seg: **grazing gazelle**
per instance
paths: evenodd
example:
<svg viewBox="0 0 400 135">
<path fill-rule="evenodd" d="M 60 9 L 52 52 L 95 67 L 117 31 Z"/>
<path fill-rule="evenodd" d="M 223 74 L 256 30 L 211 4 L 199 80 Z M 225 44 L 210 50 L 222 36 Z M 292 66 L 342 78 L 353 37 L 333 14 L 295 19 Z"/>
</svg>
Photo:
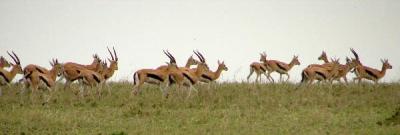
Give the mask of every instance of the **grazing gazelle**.
<svg viewBox="0 0 400 135">
<path fill-rule="evenodd" d="M 359 84 L 363 78 L 364 79 L 365 79 L 373 81 L 377 84 L 379 80 L 385 76 L 387 68 L 388 69 L 392 69 L 392 65 L 389 63 L 387 59 L 383 60 L 381 60 L 382 64 L 382 66 L 381 70 L 376 69 L 366 66 L 363 65 L 360 61 L 358 54 L 351 48 L 351 52 L 355 55 L 356 59 L 356 64 L 355 70 L 356 78 L 355 76 L 354 80 L 358 80 Z"/>
<path fill-rule="evenodd" d="M 337 60 L 332 60 L 332 66 L 333 64 L 332 70 L 329 70 L 325 68 L 316 66 L 312 67 L 308 67 L 303 70 L 301 76 L 302 74 L 302 78 L 301 82 L 304 83 L 312 84 L 314 80 L 324 81 L 328 81 L 331 83 L 332 83 L 333 77 L 337 75 L 339 71 L 339 65 L 340 67 L 339 60 L 340 59 L 335 59 Z"/>
<path fill-rule="evenodd" d="M 26 86 L 31 88 L 33 94 L 42 86 L 48 90 L 49 94 L 49 96 L 47 100 L 46 98 L 46 103 L 50 100 L 52 91 L 55 89 L 56 79 L 59 74 L 61 74 L 62 70 L 62 65 L 58 62 L 57 58 L 56 60 L 53 59 L 50 63 L 52 67 L 52 69 L 50 69 L 48 73 L 42 73 L 37 70 L 26 72 L 25 73 L 24 77 L 26 82 Z M 43 84 L 45 85 L 40 85 Z"/>
<path fill-rule="evenodd" d="M 135 72 L 133 76 L 134 82 L 134 86 L 132 90 L 132 94 L 135 95 L 139 94 L 141 91 L 141 86 L 145 83 L 159 85 L 160 89 L 163 93 L 163 96 L 168 97 L 168 92 L 166 89 L 169 83 L 173 76 L 172 77 L 171 73 L 180 74 L 176 72 L 180 72 L 177 65 L 176 60 L 168 51 L 164 51 L 164 54 L 167 55 L 171 62 L 167 63 L 167 68 L 157 69 L 142 69 Z"/>
<path fill-rule="evenodd" d="M 286 81 L 288 81 L 290 79 L 290 75 L 287 73 L 296 65 L 300 65 L 300 63 L 298 59 L 298 56 L 294 56 L 292 60 L 289 64 L 280 61 L 274 60 L 268 60 L 268 67 L 271 68 L 271 71 L 268 72 L 268 75 L 269 77 L 272 72 L 276 72 L 280 74 L 280 81 L 282 81 L 282 76 L 284 73 L 287 77 Z"/>
<path fill-rule="evenodd" d="M 255 71 L 256 75 L 256 82 L 259 83 L 257 82 L 261 81 L 261 74 L 264 74 L 267 78 L 270 81 L 274 82 L 274 79 L 270 76 L 268 76 L 267 71 L 270 72 L 271 70 L 268 66 L 267 56 L 265 52 L 261 53 L 260 54 L 260 62 L 254 62 L 251 64 L 250 65 L 250 72 L 248 76 L 247 75 L 247 80 L 249 80 L 251 76 Z M 263 63 L 260 63 L 261 62 Z"/>
<path fill-rule="evenodd" d="M 205 83 L 209 83 L 214 81 L 218 79 L 220 76 L 223 70 L 224 71 L 228 71 L 228 67 L 225 65 L 224 61 L 222 62 L 218 61 L 218 66 L 217 70 L 213 72 L 214 71 L 206 71 L 201 75 L 201 79 L 200 81 Z"/>
<path fill-rule="evenodd" d="M 6 85 L 9 85 L 12 80 L 13 80 L 17 73 L 18 74 L 22 74 L 22 66 L 21 68 L 19 57 L 12 51 L 13 56 L 8 52 L 7 52 L 10 57 L 14 60 L 14 64 L 12 63 L 11 62 L 11 67 L 12 67 L 10 71 L 8 71 L 4 69 L 0 68 L 0 96 L 2 93 L 2 87 Z"/>
<path fill-rule="evenodd" d="M 0 58 L 0 69 L 7 68 L 11 66 L 11 65 L 2 55 Z"/>
</svg>

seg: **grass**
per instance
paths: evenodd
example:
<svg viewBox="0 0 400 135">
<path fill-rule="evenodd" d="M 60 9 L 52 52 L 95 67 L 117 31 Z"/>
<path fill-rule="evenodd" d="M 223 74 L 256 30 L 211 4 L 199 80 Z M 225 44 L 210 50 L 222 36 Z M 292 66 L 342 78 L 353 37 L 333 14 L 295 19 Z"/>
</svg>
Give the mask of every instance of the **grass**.
<svg viewBox="0 0 400 135">
<path fill-rule="evenodd" d="M 186 98 L 187 92 L 174 89 L 170 90 L 170 98 L 164 99 L 158 87 L 150 86 L 144 87 L 142 93 L 138 96 L 130 96 L 131 85 L 126 83 L 114 83 L 109 85 L 113 91 L 112 95 L 108 95 L 106 91 L 101 98 L 90 96 L 79 99 L 69 90 L 57 90 L 49 104 L 43 105 L 42 97 L 18 94 L 20 87 L 3 88 L 3 94 L 0 98 L 0 134 L 319 134 L 400 134 L 400 117 L 394 114 L 400 110 L 400 83 L 374 85 L 370 84 L 332 85 L 299 86 L 292 84 L 261 84 L 231 83 L 221 84 L 210 86 L 197 86 L 199 93 L 192 94 L 190 98 Z"/>
</svg>

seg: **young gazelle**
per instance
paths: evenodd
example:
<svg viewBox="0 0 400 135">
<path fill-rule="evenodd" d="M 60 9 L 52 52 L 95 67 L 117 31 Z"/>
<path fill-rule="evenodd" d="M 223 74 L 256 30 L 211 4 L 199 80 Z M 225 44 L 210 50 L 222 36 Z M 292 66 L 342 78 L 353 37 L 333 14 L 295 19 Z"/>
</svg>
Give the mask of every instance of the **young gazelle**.
<svg viewBox="0 0 400 135">
<path fill-rule="evenodd" d="M 26 82 L 26 86 L 31 87 L 32 93 L 33 94 L 42 86 L 48 90 L 49 94 L 49 96 L 47 100 L 46 98 L 46 103 L 50 100 L 52 91 L 55 89 L 56 79 L 58 75 L 62 72 L 62 65 L 58 62 L 57 58 L 55 61 L 54 58 L 52 62 L 49 63 L 52 65 L 52 69 L 49 70 L 49 73 L 42 73 L 36 70 L 34 71 L 29 72 L 26 74 L 24 76 Z M 45 84 L 43 85 L 40 84 Z"/>
<path fill-rule="evenodd" d="M 321 52 L 323 53 L 318 57 L 318 60 L 321 60 L 325 62 L 322 64 L 312 64 L 307 67 L 320 67 L 325 68 L 329 70 L 332 70 L 333 63 L 329 62 L 327 55 L 325 51 Z"/>
<path fill-rule="evenodd" d="M 268 67 L 271 68 L 271 71 L 268 72 L 268 75 L 269 77 L 272 72 L 276 72 L 280 74 L 280 81 L 282 81 L 282 76 L 283 74 L 287 75 L 287 77 L 286 81 L 288 81 L 290 77 L 291 76 L 287 73 L 296 65 L 300 65 L 300 63 L 298 59 L 298 56 L 294 56 L 292 60 L 289 64 L 275 60 L 268 60 Z"/>
<path fill-rule="evenodd" d="M 201 76 L 201 77 L 200 81 L 205 83 L 209 83 L 214 81 L 218 79 L 220 76 L 223 70 L 224 71 L 228 71 L 228 69 L 224 62 L 222 62 L 218 61 L 218 66 L 217 70 L 213 72 L 214 71 L 205 71 Z"/>
<path fill-rule="evenodd" d="M 309 67 L 305 68 L 302 72 L 302 78 L 301 82 L 304 83 L 312 84 L 314 80 L 324 81 L 328 81 L 331 83 L 332 83 L 333 77 L 337 75 L 339 71 L 339 59 L 335 59 L 337 60 L 332 60 L 332 62 L 331 62 L 333 65 L 332 70 L 329 70 L 325 68 L 316 66 L 314 67 Z"/>
<path fill-rule="evenodd" d="M 0 96 L 2 93 L 2 87 L 6 85 L 9 85 L 12 80 L 13 80 L 17 73 L 18 74 L 22 74 L 22 67 L 21 67 L 19 58 L 13 51 L 12 54 L 14 55 L 12 55 L 8 52 L 7 52 L 10 57 L 14 60 L 15 64 L 12 64 L 11 62 L 11 67 L 12 67 L 10 71 L 8 71 L 4 69 L 0 68 Z"/>
<path fill-rule="evenodd" d="M 249 80 L 251 76 L 255 71 L 256 75 L 256 82 L 262 81 L 261 80 L 261 74 L 264 74 L 267 78 L 270 81 L 274 82 L 274 79 L 270 76 L 268 76 L 267 71 L 270 72 L 271 70 L 268 66 L 268 62 L 266 58 L 267 56 L 265 52 L 264 53 L 260 53 L 260 61 L 263 63 L 258 62 L 254 62 L 251 64 L 250 65 L 250 72 L 248 76 L 247 75 L 247 80 Z"/>
<path fill-rule="evenodd" d="M 7 68 L 11 66 L 11 65 L 2 55 L 0 58 L 0 69 Z"/>
<path fill-rule="evenodd" d="M 135 72 L 133 76 L 134 82 L 134 86 L 132 90 L 132 95 L 136 95 L 140 93 L 141 92 L 141 88 L 144 83 L 154 84 L 159 86 L 161 91 L 163 92 L 163 96 L 168 97 L 168 92 L 166 89 L 167 85 L 168 87 L 169 82 L 172 78 L 171 74 L 174 73 L 178 74 L 179 70 L 177 64 L 176 65 L 176 60 L 168 51 L 164 51 L 164 54 L 167 55 L 170 60 L 170 62 L 166 64 L 168 65 L 167 68 L 157 69 L 142 69 Z"/>
<path fill-rule="evenodd" d="M 382 64 L 382 66 L 381 70 L 376 69 L 362 65 L 359 58 L 358 54 L 351 48 L 352 53 L 355 55 L 356 59 L 356 64 L 355 70 L 356 78 L 355 76 L 354 80 L 358 80 L 359 84 L 363 78 L 364 79 L 365 79 L 373 81 L 377 84 L 379 80 L 385 76 L 387 68 L 388 69 L 392 69 L 392 65 L 389 63 L 387 59 L 383 60 L 381 60 Z"/>
</svg>

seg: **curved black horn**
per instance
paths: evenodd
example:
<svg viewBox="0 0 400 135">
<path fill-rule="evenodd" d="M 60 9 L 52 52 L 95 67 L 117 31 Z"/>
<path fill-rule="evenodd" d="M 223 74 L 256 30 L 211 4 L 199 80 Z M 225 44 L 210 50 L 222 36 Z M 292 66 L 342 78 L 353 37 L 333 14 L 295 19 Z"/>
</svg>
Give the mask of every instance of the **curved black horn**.
<svg viewBox="0 0 400 135">
<path fill-rule="evenodd" d="M 356 60 L 360 61 L 359 60 L 359 56 L 358 55 L 352 47 L 351 49 L 350 49 L 352 53 L 353 53 L 356 58 Z"/>
<path fill-rule="evenodd" d="M 201 57 L 203 61 L 201 62 L 205 63 L 205 59 L 203 55 L 197 50 L 197 52 Z"/>
<path fill-rule="evenodd" d="M 114 57 L 112 53 L 109 48 L 108 46 L 107 48 L 109 53 L 110 53 L 112 60 L 114 60 Z"/>
<path fill-rule="evenodd" d="M 15 63 L 17 64 L 17 62 L 13 55 L 10 55 L 12 54 L 7 51 L 8 55 L 12 58 Z"/>
<path fill-rule="evenodd" d="M 169 54 L 173 61 L 173 63 L 176 63 L 176 60 L 174 56 L 167 50 L 168 55 Z"/>
<path fill-rule="evenodd" d="M 199 59 L 201 63 L 202 61 L 203 63 L 202 57 L 197 53 L 199 52 L 193 51 Z"/>
<path fill-rule="evenodd" d="M 16 64 L 20 64 L 20 59 L 19 58 L 13 50 L 12 52 L 16 59 L 18 63 Z"/>
<path fill-rule="evenodd" d="M 113 47 L 114 54 L 115 60 L 116 61 L 118 61 L 117 53 L 116 52 L 114 46 Z"/>
</svg>

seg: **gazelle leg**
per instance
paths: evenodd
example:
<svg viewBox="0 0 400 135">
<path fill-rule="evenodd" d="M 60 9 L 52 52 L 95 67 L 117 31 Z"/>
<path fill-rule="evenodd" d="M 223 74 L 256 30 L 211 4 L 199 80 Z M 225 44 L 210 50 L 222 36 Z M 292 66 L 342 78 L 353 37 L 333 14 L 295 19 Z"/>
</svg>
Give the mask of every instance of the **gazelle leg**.
<svg viewBox="0 0 400 135">
<path fill-rule="evenodd" d="M 286 72 L 287 77 L 286 82 L 290 79 L 290 75 L 287 73 Z"/>
<path fill-rule="evenodd" d="M 250 68 L 250 73 L 247 77 L 247 78 L 248 83 L 251 76 L 254 72 L 254 69 Z"/>
</svg>

